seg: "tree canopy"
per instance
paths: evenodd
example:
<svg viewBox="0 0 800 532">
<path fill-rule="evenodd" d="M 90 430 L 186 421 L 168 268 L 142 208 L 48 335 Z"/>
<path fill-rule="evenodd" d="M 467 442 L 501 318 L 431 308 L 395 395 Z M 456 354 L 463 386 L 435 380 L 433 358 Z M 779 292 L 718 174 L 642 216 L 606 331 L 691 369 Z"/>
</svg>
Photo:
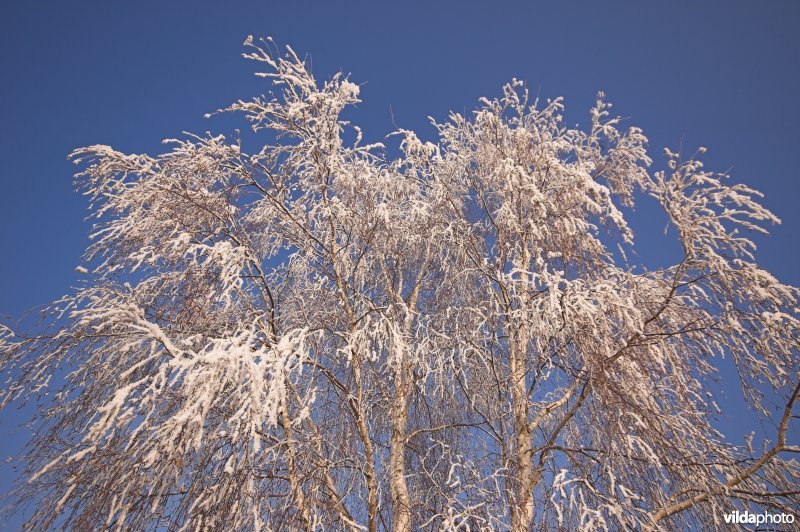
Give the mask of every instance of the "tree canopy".
<svg viewBox="0 0 800 532">
<path fill-rule="evenodd" d="M 244 115 L 263 146 L 246 154 L 237 136 L 186 136 L 161 155 L 127 155 L 101 144 L 75 150 L 76 186 L 88 197 L 95 224 L 79 287 L 52 305 L 40 330 L 0 329 L 0 367 L 7 379 L 0 393 L 1 407 L 33 400 L 39 407 L 15 501 L 35 504 L 29 527 L 224 529 L 440 529 L 457 530 L 658 529 L 692 525 L 723 528 L 723 514 L 736 510 L 796 511 L 800 468 L 790 426 L 798 393 L 798 288 L 787 286 L 756 264 L 752 237 L 779 220 L 759 203 L 759 192 L 702 166 L 702 148 L 691 156 L 666 150 L 666 169 L 652 172 L 644 132 L 622 124 L 601 92 L 584 128 L 565 126 L 563 100 L 531 101 L 523 83 L 513 79 L 496 99 L 481 99 L 475 112 L 434 123 L 438 138 L 428 143 L 409 130 L 397 130 L 398 149 L 362 143 L 362 131 L 340 115 L 359 100 L 359 86 L 340 74 L 320 84 L 302 57 L 267 40 L 246 39 L 247 57 L 261 65 L 275 92 L 221 109 Z M 715 393 L 723 364 L 735 364 L 746 401 L 765 419 L 765 432 L 738 444 L 719 432 Z M 662 207 L 682 254 L 675 263 L 654 269 L 642 265 L 628 217 L 634 206 Z"/>
</svg>

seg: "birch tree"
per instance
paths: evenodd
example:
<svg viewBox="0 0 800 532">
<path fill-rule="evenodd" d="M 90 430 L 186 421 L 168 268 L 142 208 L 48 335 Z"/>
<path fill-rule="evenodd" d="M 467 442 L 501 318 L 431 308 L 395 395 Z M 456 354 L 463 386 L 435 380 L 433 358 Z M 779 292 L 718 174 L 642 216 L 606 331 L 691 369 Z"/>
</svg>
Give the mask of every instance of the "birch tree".
<svg viewBox="0 0 800 532">
<path fill-rule="evenodd" d="M 800 469 L 792 424 L 800 383 L 797 288 L 783 284 L 756 263 L 752 238 L 779 219 L 760 204 L 759 192 L 703 167 L 701 150 L 689 157 L 666 150 L 664 170 L 654 171 L 643 132 L 613 117 L 601 93 L 584 128 L 564 126 L 562 100 L 530 101 L 523 84 L 513 79 L 496 99 L 481 99 L 475 112 L 434 123 L 438 138 L 422 141 L 413 131 L 399 130 L 382 143 L 364 144 L 361 130 L 341 117 L 345 108 L 359 102 L 360 87 L 340 73 L 321 84 L 294 50 L 247 38 L 245 57 L 258 63 L 274 92 L 219 110 L 244 115 L 260 148 L 247 154 L 238 136 L 185 136 L 160 155 L 127 155 L 101 144 L 75 150 L 76 186 L 89 200 L 94 227 L 78 287 L 49 307 L 40 326 L 0 328 L 0 368 L 5 376 L 0 408 L 32 402 L 38 407 L 12 509 L 33 505 L 29 528 L 333 530 L 653 530 L 692 526 L 723 529 L 723 514 L 738 509 L 796 512 Z M 630 211 L 662 208 L 681 253 L 674 263 L 648 269 L 638 261 Z M 720 432 L 721 390 L 740 389 L 766 429 L 738 444 Z M 719 383 L 722 367 L 735 367 L 740 382 Z"/>
</svg>

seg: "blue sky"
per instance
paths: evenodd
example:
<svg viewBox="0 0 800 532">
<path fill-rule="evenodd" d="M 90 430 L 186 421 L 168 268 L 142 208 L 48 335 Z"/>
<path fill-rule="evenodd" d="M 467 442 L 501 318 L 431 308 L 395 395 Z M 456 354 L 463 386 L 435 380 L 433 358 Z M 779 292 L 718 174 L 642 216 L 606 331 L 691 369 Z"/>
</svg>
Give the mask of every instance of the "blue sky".
<svg viewBox="0 0 800 532">
<path fill-rule="evenodd" d="M 470 110 L 481 96 L 497 96 L 501 85 L 514 77 L 527 81 L 530 91 L 546 97 L 565 96 L 569 123 L 584 122 L 597 90 L 605 91 L 617 112 L 645 130 L 657 168 L 663 165 L 662 148 L 708 146 L 707 167 L 725 171 L 766 193 L 765 202 L 784 222 L 759 242 L 759 261 L 785 282 L 800 285 L 798 239 L 800 216 L 796 156 L 800 135 L 799 3 L 795 1 L 745 2 L 570 1 L 566 2 L 185 2 L 28 2 L 7 0 L 0 5 L 0 251 L 0 313 L 14 318 L 63 294 L 78 277 L 74 270 L 87 243 L 86 201 L 72 190 L 73 167 L 65 157 L 73 148 L 96 143 L 109 144 L 122 152 L 159 152 L 162 138 L 181 136 L 181 131 L 227 133 L 245 124 L 229 118 L 203 119 L 203 115 L 240 98 L 247 98 L 269 90 L 265 81 L 252 75 L 254 66 L 240 57 L 242 40 L 249 34 L 269 36 L 311 56 L 315 74 L 322 79 L 341 68 L 362 86 L 363 103 L 348 116 L 364 129 L 366 139 L 378 141 L 397 126 L 431 136 L 426 116 L 444 118 L 449 110 Z M 642 257 L 658 262 L 670 252 L 660 238 L 663 218 L 644 209 L 636 214 Z M 23 435 L 13 429 L 22 416 L 9 411 L 0 416 L 0 430 L 11 434 L 0 443 L 0 458 L 15 452 Z M 0 492 L 8 487 L 7 469 L 0 469 Z"/>
</svg>

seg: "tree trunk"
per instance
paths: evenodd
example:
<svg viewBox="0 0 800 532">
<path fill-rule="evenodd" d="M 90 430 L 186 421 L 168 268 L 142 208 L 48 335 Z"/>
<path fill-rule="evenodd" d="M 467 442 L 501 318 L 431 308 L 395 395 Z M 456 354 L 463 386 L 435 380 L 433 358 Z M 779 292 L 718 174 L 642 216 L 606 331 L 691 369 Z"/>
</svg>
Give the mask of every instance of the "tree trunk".
<svg viewBox="0 0 800 532">
<path fill-rule="evenodd" d="M 393 532 L 411 532 L 412 504 L 406 479 L 405 452 L 407 433 L 407 420 L 412 372 L 407 350 L 406 340 L 410 337 L 422 279 L 427 267 L 423 265 L 419 270 L 411 292 L 406 303 L 406 310 L 402 326 L 402 334 L 399 344 L 395 346 L 397 361 L 395 377 L 395 396 L 393 400 L 391 415 L 392 421 L 392 428 L 390 446 L 390 488 L 393 512 Z M 388 288 L 399 303 L 403 302 L 400 290 L 394 290 L 384 269 Z M 426 264 L 430 248 L 426 252 Z M 399 285 L 402 286 L 402 277 Z"/>
<path fill-rule="evenodd" d="M 512 338 L 510 349 L 510 360 L 512 384 L 512 402 L 516 440 L 515 445 L 516 464 L 514 475 L 514 492 L 510 510 L 511 516 L 511 532 L 525 532 L 529 530 L 533 519 L 534 509 L 532 485 L 532 478 L 533 472 L 532 463 L 533 453 L 531 427 L 528 418 L 529 406 L 526 388 L 526 369 L 524 344 L 518 332 L 516 338 Z"/>
<path fill-rule="evenodd" d="M 305 496 L 302 484 L 302 478 L 297 468 L 297 459 L 298 453 L 296 447 L 296 443 L 288 412 L 288 409 L 284 401 L 281 407 L 280 422 L 286 436 L 287 448 L 287 465 L 291 490 L 298 512 L 298 518 L 303 529 L 309 530 L 311 525 L 311 519 L 309 511 L 305 501 Z"/>
<path fill-rule="evenodd" d="M 364 474 L 368 493 L 367 500 L 368 524 L 368 532 L 374 532 L 377 530 L 378 508 L 378 489 L 377 478 L 374 465 L 374 453 L 366 422 L 364 416 L 361 380 L 360 361 L 355 361 L 354 366 L 354 377 L 356 388 L 356 399 L 358 415 L 356 422 L 360 437 L 364 446 L 365 458 L 365 469 Z"/>
<path fill-rule="evenodd" d="M 394 401 L 392 409 L 392 426 L 390 456 L 390 485 L 393 513 L 393 530 L 397 532 L 411 532 L 411 501 L 405 475 L 405 459 L 406 431 L 409 385 L 408 365 L 403 353 L 396 375 L 396 388 Z"/>
</svg>

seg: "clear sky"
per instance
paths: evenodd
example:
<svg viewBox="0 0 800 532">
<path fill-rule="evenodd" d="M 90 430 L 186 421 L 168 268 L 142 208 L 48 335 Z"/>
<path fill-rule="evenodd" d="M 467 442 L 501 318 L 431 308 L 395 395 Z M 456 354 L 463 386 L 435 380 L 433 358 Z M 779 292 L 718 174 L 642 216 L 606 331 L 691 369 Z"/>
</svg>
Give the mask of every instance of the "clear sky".
<svg viewBox="0 0 800 532">
<path fill-rule="evenodd" d="M 244 123 L 226 118 L 203 119 L 204 113 L 269 90 L 265 81 L 252 76 L 254 65 L 240 57 L 242 40 L 249 34 L 271 37 L 312 58 L 315 74 L 322 79 L 341 68 L 362 86 L 363 103 L 348 117 L 364 128 L 366 140 L 379 141 L 396 127 L 416 129 L 431 141 L 426 116 L 444 118 L 449 110 L 470 110 L 481 96 L 496 96 L 502 84 L 515 77 L 526 81 L 532 93 L 548 97 L 565 96 L 569 123 L 586 121 L 597 90 L 605 91 L 617 112 L 645 130 L 657 168 L 663 166 L 662 148 L 708 146 L 707 167 L 730 171 L 734 177 L 765 192 L 765 203 L 783 220 L 768 239 L 760 239 L 759 261 L 785 282 L 800 285 L 798 239 L 800 220 L 797 160 L 800 119 L 800 1 L 689 1 L 525 2 L 308 2 L 100 1 L 72 2 L 3 0 L 0 9 L 0 313 L 14 318 L 63 294 L 78 277 L 74 270 L 87 243 L 86 200 L 72 191 L 73 166 L 65 156 L 76 147 L 102 142 L 124 152 L 160 152 L 162 138 L 181 136 L 181 131 L 227 133 Z M 636 214 L 642 257 L 655 261 L 669 253 L 660 237 L 664 219 L 645 210 Z M 0 415 L 0 458 L 16 452 L 23 435 L 13 429 L 21 416 L 13 412 Z M 0 492 L 9 487 L 9 469 L 0 469 Z M 732 417 L 729 430 L 741 430 Z"/>
</svg>

